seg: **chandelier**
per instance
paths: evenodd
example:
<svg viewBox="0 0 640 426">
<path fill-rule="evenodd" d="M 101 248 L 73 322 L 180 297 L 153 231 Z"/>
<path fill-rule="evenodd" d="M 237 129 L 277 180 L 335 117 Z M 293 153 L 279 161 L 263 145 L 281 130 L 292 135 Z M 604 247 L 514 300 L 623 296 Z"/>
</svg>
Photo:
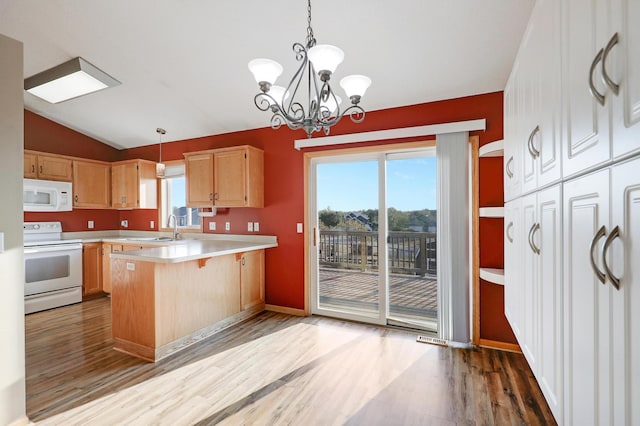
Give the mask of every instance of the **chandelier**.
<svg viewBox="0 0 640 426">
<path fill-rule="evenodd" d="M 271 127 L 278 130 L 284 122 L 291 130 L 304 129 L 310 139 L 313 132 L 323 130 L 327 136 L 332 126 L 336 124 L 347 114 L 354 123 L 361 123 L 365 117 L 365 111 L 359 104 L 372 79 L 362 75 L 352 75 L 342 78 L 340 83 L 352 105 L 341 111 L 340 104 L 342 99 L 335 93 L 330 84 L 330 78 L 344 58 L 343 50 L 331 45 L 317 44 L 311 25 L 311 0 L 308 0 L 308 20 L 306 44 L 294 43 L 292 48 L 300 65 L 286 88 L 274 85 L 277 78 L 282 74 L 283 68 L 280 64 L 273 60 L 261 58 L 250 61 L 248 66 L 261 90 L 254 98 L 254 103 L 260 111 L 272 111 Z M 306 73 L 309 81 L 302 85 L 302 92 L 306 84 L 307 97 L 298 94 Z"/>
</svg>

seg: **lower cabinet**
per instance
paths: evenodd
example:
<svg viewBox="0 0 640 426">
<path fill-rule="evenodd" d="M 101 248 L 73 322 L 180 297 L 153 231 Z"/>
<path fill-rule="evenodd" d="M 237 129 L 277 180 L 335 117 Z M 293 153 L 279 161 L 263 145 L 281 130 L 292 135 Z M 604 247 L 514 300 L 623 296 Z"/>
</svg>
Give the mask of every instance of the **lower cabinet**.
<svg viewBox="0 0 640 426">
<path fill-rule="evenodd" d="M 248 252 L 242 254 L 241 261 L 240 283 L 241 289 L 241 309 L 245 310 L 259 304 L 264 303 L 264 289 L 265 279 L 264 275 L 265 257 L 265 250 L 257 250 Z"/>
<path fill-rule="evenodd" d="M 564 184 L 565 227 L 564 233 L 565 333 L 564 350 L 565 376 L 565 424 L 609 424 L 632 425 L 640 424 L 640 318 L 640 173 L 640 159 L 633 159 Z"/>
<path fill-rule="evenodd" d="M 547 189 L 507 203 L 505 210 L 505 313 L 527 360 L 556 419 L 562 419 L 562 393 L 563 389 L 562 360 L 562 201 L 560 184 Z"/>
<path fill-rule="evenodd" d="M 83 265 L 82 276 L 83 274 L 82 291 L 83 297 L 92 295 L 102 293 L 102 282 L 103 278 L 102 273 L 102 243 L 98 242 L 93 243 L 87 243 L 83 244 Z"/>
<path fill-rule="evenodd" d="M 559 424 L 574 425 L 640 425 L 640 348 L 640 215 L 640 157 L 600 170 L 510 202 L 505 207 L 505 312 L 544 395 Z"/>
</svg>

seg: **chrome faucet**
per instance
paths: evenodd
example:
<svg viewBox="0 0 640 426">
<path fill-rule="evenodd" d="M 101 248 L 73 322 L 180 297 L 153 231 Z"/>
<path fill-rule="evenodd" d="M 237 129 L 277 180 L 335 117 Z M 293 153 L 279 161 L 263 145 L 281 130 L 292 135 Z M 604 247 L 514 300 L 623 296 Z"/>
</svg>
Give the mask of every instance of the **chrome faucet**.
<svg viewBox="0 0 640 426">
<path fill-rule="evenodd" d="M 179 235 L 178 230 L 178 225 L 177 218 L 175 214 L 171 214 L 168 216 L 167 227 L 171 227 L 171 222 L 173 218 L 173 240 L 177 240 Z"/>
</svg>

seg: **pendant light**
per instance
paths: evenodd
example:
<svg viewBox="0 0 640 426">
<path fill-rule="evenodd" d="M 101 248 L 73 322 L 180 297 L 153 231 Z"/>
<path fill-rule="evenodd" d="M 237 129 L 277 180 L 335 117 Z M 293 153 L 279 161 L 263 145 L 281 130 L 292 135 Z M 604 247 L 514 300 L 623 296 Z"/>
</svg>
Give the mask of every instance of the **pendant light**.
<svg viewBox="0 0 640 426">
<path fill-rule="evenodd" d="M 166 134 L 165 130 L 161 128 L 157 128 L 156 131 L 159 135 L 159 161 L 156 165 L 156 177 L 161 179 L 165 177 L 165 164 L 162 163 L 162 135 Z"/>
</svg>

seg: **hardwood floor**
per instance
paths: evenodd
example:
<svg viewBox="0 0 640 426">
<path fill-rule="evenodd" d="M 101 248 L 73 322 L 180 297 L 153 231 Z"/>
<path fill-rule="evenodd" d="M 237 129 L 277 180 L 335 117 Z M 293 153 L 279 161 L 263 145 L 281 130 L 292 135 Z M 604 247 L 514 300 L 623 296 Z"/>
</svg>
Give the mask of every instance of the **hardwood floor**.
<svg viewBox="0 0 640 426">
<path fill-rule="evenodd" d="M 463 350 L 416 343 L 414 333 L 318 317 L 302 318 L 268 312 L 152 365 L 112 350 L 110 300 L 101 298 L 75 305 L 26 316 L 27 411 L 30 419 L 38 424 L 74 425 L 159 424 L 175 425 L 244 424 L 356 425 L 553 424 L 553 418 L 522 355 L 485 349 Z"/>
</svg>

